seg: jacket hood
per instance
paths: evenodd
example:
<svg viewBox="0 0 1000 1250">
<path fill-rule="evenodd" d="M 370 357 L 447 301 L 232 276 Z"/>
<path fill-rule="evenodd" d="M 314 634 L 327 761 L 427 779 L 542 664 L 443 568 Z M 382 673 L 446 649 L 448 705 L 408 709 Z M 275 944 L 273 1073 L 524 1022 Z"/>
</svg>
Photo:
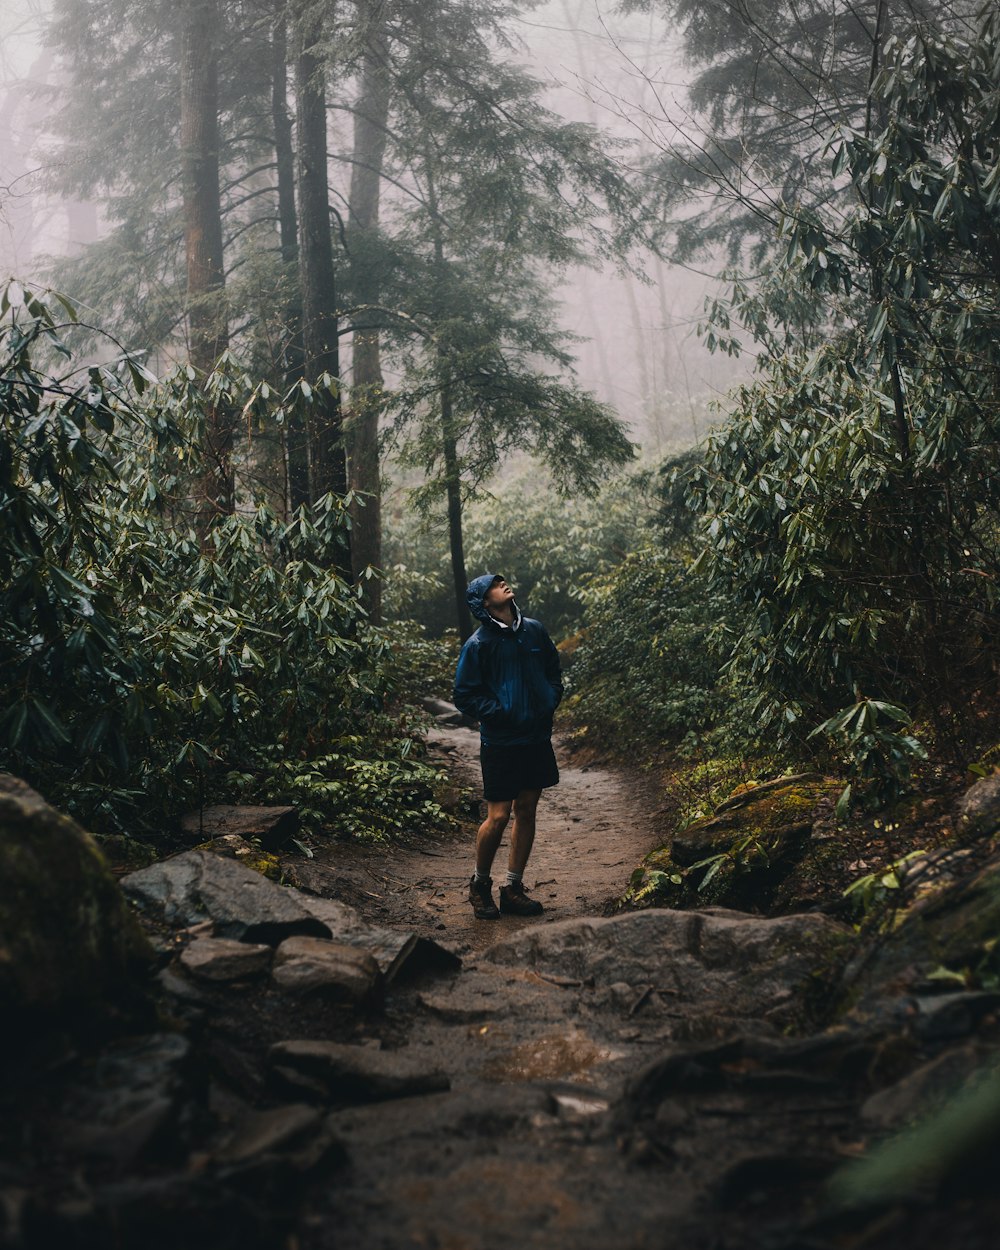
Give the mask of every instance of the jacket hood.
<svg viewBox="0 0 1000 1250">
<path fill-rule="evenodd" d="M 468 585 L 466 598 L 472 615 L 485 624 L 491 624 L 499 628 L 503 628 L 488 612 L 484 603 L 485 596 L 493 582 L 498 575 L 490 572 L 486 572 L 472 580 Z M 521 613 L 515 600 L 514 604 L 515 620 L 515 630 L 520 623 Z"/>
<path fill-rule="evenodd" d="M 484 604 L 485 595 L 498 575 L 491 572 L 487 572 L 471 580 L 467 588 L 467 602 L 473 616 L 484 623 L 492 620 Z"/>
</svg>

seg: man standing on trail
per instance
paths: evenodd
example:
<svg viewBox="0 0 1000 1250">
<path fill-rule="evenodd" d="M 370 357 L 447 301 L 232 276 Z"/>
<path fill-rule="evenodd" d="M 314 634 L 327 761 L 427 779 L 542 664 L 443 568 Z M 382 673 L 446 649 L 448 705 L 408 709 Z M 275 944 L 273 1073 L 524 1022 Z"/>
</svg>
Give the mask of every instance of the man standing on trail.
<svg viewBox="0 0 1000 1250">
<path fill-rule="evenodd" d="M 551 742 L 553 714 L 563 694 L 558 653 L 541 622 L 523 616 L 515 603 L 513 590 L 502 576 L 486 573 L 469 583 L 466 602 L 481 625 L 463 646 L 456 671 L 453 699 L 460 712 L 480 722 L 481 758 L 487 814 L 477 833 L 476 869 L 469 886 L 469 900 L 477 919 L 495 919 L 502 915 L 534 916 L 543 913 L 542 904 L 528 897 L 522 880 L 535 835 L 536 810 L 542 789 L 558 784 L 559 774 Z M 513 807 L 514 816 L 506 882 L 501 888 L 499 910 L 493 900 L 490 871 Z"/>
</svg>

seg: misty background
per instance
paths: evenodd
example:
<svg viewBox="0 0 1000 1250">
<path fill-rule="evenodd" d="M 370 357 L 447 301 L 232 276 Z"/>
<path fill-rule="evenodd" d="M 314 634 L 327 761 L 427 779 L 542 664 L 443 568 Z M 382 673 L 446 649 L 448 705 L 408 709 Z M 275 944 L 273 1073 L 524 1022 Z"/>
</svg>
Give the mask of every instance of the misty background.
<svg viewBox="0 0 1000 1250">
<path fill-rule="evenodd" d="M 712 408 L 734 382 L 747 375 L 747 361 L 708 352 L 696 333 L 707 297 L 722 290 L 711 265 L 672 265 L 650 251 L 637 259 L 638 274 L 623 275 L 607 264 L 597 269 L 578 267 L 551 282 L 561 326 L 579 339 L 574 348 L 579 383 L 614 408 L 645 452 L 656 457 L 698 442 L 716 417 Z M 628 144 L 619 155 L 626 165 L 635 167 L 688 123 L 684 67 L 667 23 L 658 12 L 624 14 L 598 0 L 552 0 L 515 17 L 510 33 L 516 45 L 505 53 L 545 85 L 544 103 L 565 119 L 590 123 Z M 55 258 L 71 256 L 105 235 L 107 227 L 98 202 L 64 198 L 50 191 L 53 171 L 71 155 L 51 129 L 50 118 L 59 107 L 68 69 L 43 41 L 50 7 L 46 0 L 3 0 L 0 22 L 0 271 L 29 280 L 44 282 Z M 89 312 L 100 321 L 100 308 Z"/>
</svg>

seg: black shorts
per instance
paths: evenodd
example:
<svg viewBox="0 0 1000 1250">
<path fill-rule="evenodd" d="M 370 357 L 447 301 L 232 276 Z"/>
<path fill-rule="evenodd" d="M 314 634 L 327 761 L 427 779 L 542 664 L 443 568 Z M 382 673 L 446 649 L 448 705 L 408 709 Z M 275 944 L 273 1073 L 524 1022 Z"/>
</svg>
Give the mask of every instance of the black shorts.
<svg viewBox="0 0 1000 1250">
<path fill-rule="evenodd" d="M 551 742 L 547 740 L 540 743 L 524 745 L 482 745 L 480 753 L 484 787 L 484 797 L 488 802 L 513 801 L 522 790 L 539 790 L 559 784 L 559 772 Z"/>
</svg>

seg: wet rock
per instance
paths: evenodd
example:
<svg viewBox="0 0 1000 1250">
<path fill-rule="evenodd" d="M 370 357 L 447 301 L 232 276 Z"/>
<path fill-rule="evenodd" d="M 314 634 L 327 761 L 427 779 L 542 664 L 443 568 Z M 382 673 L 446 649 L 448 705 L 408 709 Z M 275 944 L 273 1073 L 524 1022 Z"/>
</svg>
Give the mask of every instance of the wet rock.
<svg viewBox="0 0 1000 1250">
<path fill-rule="evenodd" d="M 965 1037 L 973 1032 L 983 1018 L 1000 1008 L 1000 993 L 990 992 L 963 992 L 918 999 L 918 1013 L 915 1026 L 918 1036 L 927 1041 L 939 1041 Z"/>
<path fill-rule="evenodd" d="M 483 958 L 496 963 L 518 965 L 567 976 L 601 987 L 623 982 L 667 991 L 681 1010 L 688 1003 L 692 1014 L 707 1010 L 722 1018 L 743 1020 L 748 1027 L 772 1028 L 781 1021 L 766 1019 L 769 1011 L 783 1006 L 795 1011 L 795 999 L 788 991 L 802 992 L 845 959 L 856 941 L 851 931 L 821 915 L 808 915 L 762 918 L 715 908 L 699 912 L 656 910 L 604 919 L 576 919 L 528 929 L 491 947 Z"/>
<path fill-rule="evenodd" d="M 978 836 L 986 836 L 1000 830 L 1000 770 L 976 782 L 966 791 L 957 804 L 958 826 L 961 833 Z"/>
<path fill-rule="evenodd" d="M 234 835 L 245 841 L 256 840 L 265 851 L 282 850 L 299 831 L 300 820 L 297 808 L 290 806 L 215 805 L 192 811 L 183 816 L 180 823 L 182 829 L 191 839 L 199 842 Z"/>
<path fill-rule="evenodd" d="M 345 944 L 307 936 L 295 936 L 282 941 L 275 954 L 272 979 L 282 991 L 294 994 L 320 994 L 334 1001 L 365 1005 L 375 1002 L 382 995 L 383 979 L 378 964 L 368 952 Z"/>
<path fill-rule="evenodd" d="M 86 1158 L 104 1160 L 118 1168 L 152 1160 L 168 1160 L 183 1152 L 181 1122 L 188 1111 L 194 1083 L 190 1044 L 177 1033 L 163 1033 L 125 1039 L 110 1045 L 81 1067 L 62 1097 L 63 1103 L 52 1131 L 54 1148 Z"/>
<path fill-rule="evenodd" d="M 320 1100 L 351 1104 L 403 1098 L 446 1090 L 451 1086 L 447 1075 L 396 1053 L 323 1041 L 300 1040 L 278 1043 L 269 1050 L 268 1065 L 278 1083 Z"/>
<path fill-rule="evenodd" d="M 869 1097 L 861 1107 L 861 1120 L 871 1129 L 881 1132 L 892 1131 L 942 1106 L 975 1074 L 981 1069 L 987 1057 L 982 1048 L 970 1044 L 946 1051 L 915 1070 L 899 1081 Z"/>
<path fill-rule="evenodd" d="M 198 978 L 209 981 L 226 982 L 258 976 L 266 972 L 271 965 L 272 949 L 264 944 L 244 943 L 229 939 L 203 937 L 191 943 L 180 955 L 179 962 L 185 971 Z"/>
<path fill-rule="evenodd" d="M 308 1104 L 296 1103 L 248 1113 L 237 1123 L 225 1144 L 212 1153 L 211 1162 L 224 1178 L 231 1179 L 236 1173 L 246 1182 L 271 1186 L 286 1182 L 290 1174 L 306 1174 L 334 1154 L 339 1154 L 343 1162 L 343 1149 L 328 1128 L 323 1113 Z"/>
<path fill-rule="evenodd" d="M 248 1113 L 234 1129 L 226 1144 L 212 1154 L 215 1161 L 224 1164 L 241 1164 L 260 1155 L 279 1150 L 306 1136 L 311 1136 L 323 1122 L 322 1114 L 313 1106 L 306 1104 L 290 1104 L 266 1110 Z"/>
<path fill-rule="evenodd" d="M 330 928 L 304 907 L 298 892 L 278 886 L 237 862 L 202 851 L 190 851 L 126 876 L 121 883 L 126 894 L 142 909 L 174 928 L 184 928 L 208 920 L 214 921 L 215 931 L 221 937 L 276 944 L 291 935 L 306 935 L 330 938 Z"/>
<path fill-rule="evenodd" d="M 133 995 L 153 956 L 93 838 L 67 816 L 55 810 L 21 780 L 0 773 L 0 1016 L 5 1022 L 0 1034 L 0 1049 L 12 1048 L 37 1035 L 37 1027 L 69 1016 L 78 1027 L 88 1018 L 104 1015 L 109 1005 Z"/>
<path fill-rule="evenodd" d="M 878 992 L 880 987 L 899 978 L 917 979 L 939 965 L 955 968 L 974 967 L 989 958 L 1000 930 L 1000 856 L 994 856 L 971 879 L 945 884 L 941 889 L 920 898 L 909 907 L 902 920 L 867 957 L 859 958 L 857 967 L 848 969 L 847 976 L 862 993 Z"/>
<path fill-rule="evenodd" d="M 440 974 L 459 970 L 462 965 L 459 956 L 442 944 L 405 930 L 390 929 L 368 924 L 357 911 L 335 900 L 302 894 L 299 900 L 309 912 L 328 927 L 332 937 L 339 941 L 368 951 L 377 962 L 387 983 L 411 980 L 425 974 Z"/>
</svg>

